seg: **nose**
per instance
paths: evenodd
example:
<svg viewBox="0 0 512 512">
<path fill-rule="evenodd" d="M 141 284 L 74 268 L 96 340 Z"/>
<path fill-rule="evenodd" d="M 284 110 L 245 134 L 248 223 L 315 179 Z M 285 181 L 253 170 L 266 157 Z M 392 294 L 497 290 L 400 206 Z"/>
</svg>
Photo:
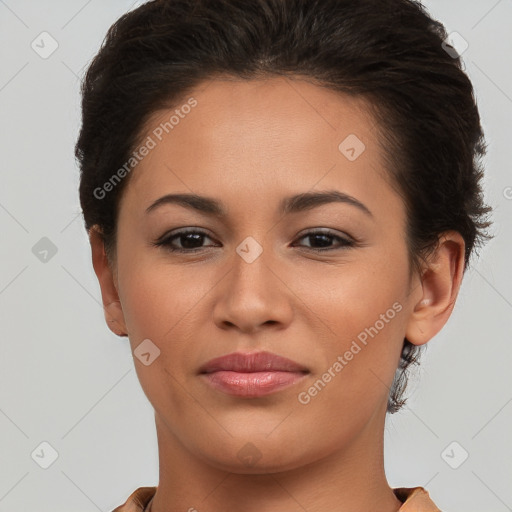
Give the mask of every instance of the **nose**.
<svg viewBox="0 0 512 512">
<path fill-rule="evenodd" d="M 284 329 L 290 324 L 293 314 L 293 294 L 286 282 L 286 278 L 280 270 L 278 265 L 270 261 L 265 250 L 261 255 L 252 262 L 246 261 L 235 252 L 231 269 L 223 279 L 220 286 L 216 287 L 217 293 L 216 302 L 214 308 L 214 323 L 223 330 L 231 329 L 250 334 L 258 332 L 264 329 Z"/>
</svg>

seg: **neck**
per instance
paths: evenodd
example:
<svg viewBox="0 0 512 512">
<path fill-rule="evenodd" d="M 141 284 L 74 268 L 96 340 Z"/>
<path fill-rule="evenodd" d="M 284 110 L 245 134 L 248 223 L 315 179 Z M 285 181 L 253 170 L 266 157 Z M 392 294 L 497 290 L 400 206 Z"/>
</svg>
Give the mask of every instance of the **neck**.
<svg viewBox="0 0 512 512">
<path fill-rule="evenodd" d="M 241 473 L 234 467 L 232 472 L 218 468 L 197 457 L 184 447 L 158 415 L 155 416 L 157 430 L 160 466 L 159 484 L 151 504 L 151 512 L 222 512 L 242 509 L 246 512 L 304 512 L 366 512 L 373 509 L 382 512 L 397 512 L 402 504 L 396 497 L 386 481 L 383 458 L 383 432 L 385 413 L 380 425 L 368 425 L 349 446 L 341 451 L 332 452 L 312 462 L 282 471 L 271 470 L 267 472 L 263 469 L 258 473 Z"/>
</svg>

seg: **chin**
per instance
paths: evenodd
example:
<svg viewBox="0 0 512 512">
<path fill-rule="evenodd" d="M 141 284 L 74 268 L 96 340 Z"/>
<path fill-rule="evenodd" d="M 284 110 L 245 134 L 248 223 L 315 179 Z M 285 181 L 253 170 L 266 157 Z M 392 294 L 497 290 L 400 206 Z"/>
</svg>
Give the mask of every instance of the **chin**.
<svg viewBox="0 0 512 512">
<path fill-rule="evenodd" d="M 227 427 L 233 436 L 227 434 L 217 439 L 212 435 L 205 434 L 194 447 L 188 444 L 190 450 L 194 452 L 197 457 L 202 459 L 212 466 L 220 470 L 238 474 L 272 474 L 297 469 L 321 459 L 333 453 L 334 449 L 331 443 L 327 444 L 311 445 L 311 436 L 304 435 L 304 438 L 310 437 L 310 442 L 306 442 L 302 439 L 297 439 L 297 428 L 292 428 L 290 432 L 283 428 L 279 435 L 271 429 L 263 433 L 251 434 L 251 428 L 247 429 L 244 434 L 238 436 Z M 276 423 L 271 427 L 275 429 Z"/>
</svg>

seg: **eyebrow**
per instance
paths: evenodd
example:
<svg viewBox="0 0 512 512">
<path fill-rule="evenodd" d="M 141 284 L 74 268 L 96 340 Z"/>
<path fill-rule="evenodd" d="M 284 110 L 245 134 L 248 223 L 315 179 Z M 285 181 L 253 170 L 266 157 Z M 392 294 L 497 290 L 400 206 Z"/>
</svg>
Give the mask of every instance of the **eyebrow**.
<svg viewBox="0 0 512 512">
<path fill-rule="evenodd" d="M 341 203 L 350 205 L 357 208 L 368 216 L 373 217 L 371 211 L 361 202 L 355 198 L 345 193 L 335 190 L 327 190 L 329 191 L 311 192 L 303 193 L 287 197 L 282 200 L 279 206 L 279 211 L 284 215 L 310 210 L 319 206 L 332 203 Z M 146 209 L 146 213 L 150 213 L 159 207 L 166 204 L 176 204 L 199 212 L 211 216 L 222 218 L 227 216 L 227 211 L 221 202 L 216 199 L 191 193 L 182 193 L 178 194 L 168 194 L 159 198 L 155 201 Z"/>
</svg>

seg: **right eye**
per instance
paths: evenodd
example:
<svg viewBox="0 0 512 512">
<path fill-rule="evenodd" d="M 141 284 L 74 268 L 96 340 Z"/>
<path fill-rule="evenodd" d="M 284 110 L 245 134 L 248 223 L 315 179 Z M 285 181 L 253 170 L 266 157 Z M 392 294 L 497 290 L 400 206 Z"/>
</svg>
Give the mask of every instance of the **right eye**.
<svg viewBox="0 0 512 512">
<path fill-rule="evenodd" d="M 201 242 L 206 238 L 210 238 L 206 232 L 195 229 L 191 229 L 187 230 L 181 230 L 165 236 L 151 244 L 158 247 L 165 247 L 168 251 L 172 252 L 191 253 L 200 251 L 203 247 Z M 180 243 L 181 247 L 176 247 L 175 240 Z"/>
</svg>

